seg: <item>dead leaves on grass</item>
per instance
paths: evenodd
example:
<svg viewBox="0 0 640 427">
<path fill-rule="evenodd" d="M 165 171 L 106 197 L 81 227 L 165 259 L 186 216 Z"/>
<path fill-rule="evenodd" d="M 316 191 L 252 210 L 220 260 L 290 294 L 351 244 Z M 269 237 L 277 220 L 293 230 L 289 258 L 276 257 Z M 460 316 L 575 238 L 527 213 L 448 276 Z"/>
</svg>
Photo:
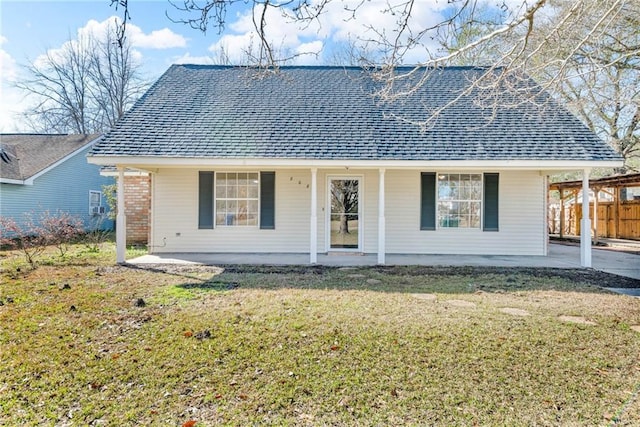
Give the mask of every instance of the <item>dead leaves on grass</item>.
<svg viewBox="0 0 640 427">
<path fill-rule="evenodd" d="M 184 331 L 183 333 L 184 337 L 189 338 L 194 337 L 199 340 L 209 339 L 212 338 L 212 334 L 211 334 L 210 330 L 206 329 L 205 330 L 198 332 L 194 334 L 191 330 Z"/>
</svg>

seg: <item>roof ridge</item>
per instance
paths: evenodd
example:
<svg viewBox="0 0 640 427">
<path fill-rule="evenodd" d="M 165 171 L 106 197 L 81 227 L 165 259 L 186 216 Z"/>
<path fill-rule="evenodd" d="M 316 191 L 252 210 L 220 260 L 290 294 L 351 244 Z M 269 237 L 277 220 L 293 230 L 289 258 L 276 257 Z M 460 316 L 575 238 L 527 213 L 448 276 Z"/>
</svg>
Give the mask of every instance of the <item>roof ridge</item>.
<svg viewBox="0 0 640 427">
<path fill-rule="evenodd" d="M 322 70 L 338 70 L 342 69 L 357 70 L 368 70 L 383 67 L 379 66 L 374 66 L 370 67 L 353 65 L 285 65 L 276 67 L 279 69 L 298 69 L 311 70 L 315 69 Z M 401 65 L 392 67 L 397 70 L 427 69 L 454 70 L 490 70 L 488 69 L 500 70 L 504 67 L 486 66 L 444 66 L 440 67 L 417 65 Z M 266 69 L 264 67 L 249 65 L 236 65 L 230 64 L 226 65 L 212 64 L 197 64 L 181 63 L 179 64 L 172 64 L 169 69 L 174 68 L 182 67 L 194 69 L 209 69 L 213 70 L 218 69 Z"/>
</svg>

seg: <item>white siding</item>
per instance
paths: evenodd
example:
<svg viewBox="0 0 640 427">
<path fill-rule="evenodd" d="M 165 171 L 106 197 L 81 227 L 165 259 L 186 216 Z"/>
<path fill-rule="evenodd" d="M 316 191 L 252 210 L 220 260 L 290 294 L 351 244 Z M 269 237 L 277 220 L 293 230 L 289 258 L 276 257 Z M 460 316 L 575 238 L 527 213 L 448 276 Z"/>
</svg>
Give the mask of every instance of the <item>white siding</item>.
<svg viewBox="0 0 640 427">
<path fill-rule="evenodd" d="M 419 230 L 420 210 L 420 170 L 391 170 L 387 169 L 386 174 L 386 253 L 443 254 L 544 255 L 544 201 L 546 196 L 543 177 L 534 171 L 487 171 L 500 173 L 499 196 L 500 232 L 485 232 L 481 230 L 447 229 L 424 231 Z M 309 251 L 310 189 L 311 172 L 304 170 L 288 170 L 276 169 L 276 230 L 261 230 L 256 227 L 217 227 L 212 230 L 198 230 L 198 169 L 161 169 L 154 174 L 153 217 L 153 252 L 262 252 L 305 253 Z M 361 178 L 363 253 L 377 252 L 378 196 L 378 170 L 322 170 L 318 170 L 318 253 L 327 252 L 326 230 L 328 210 L 327 188 L 329 176 L 357 176 Z M 240 170 L 217 168 L 218 172 Z"/>
<path fill-rule="evenodd" d="M 301 253 L 309 251 L 309 239 L 310 171 L 291 170 L 276 170 L 275 199 L 275 230 L 262 230 L 257 227 L 230 227 L 218 226 L 213 229 L 198 229 L 198 169 L 161 169 L 154 175 L 153 226 L 153 246 L 150 252 L 278 252 Z M 216 169 L 217 173 L 226 169 Z"/>
<path fill-rule="evenodd" d="M 517 255 L 544 255 L 544 209 L 545 191 L 543 185 L 544 178 L 534 171 L 511 172 L 493 171 L 489 172 L 500 172 L 499 183 L 499 232 L 485 232 L 479 229 L 452 229 L 420 230 L 420 173 L 415 171 L 386 171 L 386 253 L 460 254 Z"/>
</svg>

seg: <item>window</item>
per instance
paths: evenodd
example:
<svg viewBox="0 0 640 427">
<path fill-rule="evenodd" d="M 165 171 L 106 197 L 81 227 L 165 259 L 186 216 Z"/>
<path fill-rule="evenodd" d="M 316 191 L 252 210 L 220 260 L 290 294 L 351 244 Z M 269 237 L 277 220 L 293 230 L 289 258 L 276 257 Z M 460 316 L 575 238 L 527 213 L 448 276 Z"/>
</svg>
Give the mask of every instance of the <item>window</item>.
<svg viewBox="0 0 640 427">
<path fill-rule="evenodd" d="M 471 174 L 452 174 L 429 172 L 421 172 L 420 212 L 420 230 L 435 230 L 439 228 L 480 228 L 484 231 L 499 231 L 499 173 Z"/>
<path fill-rule="evenodd" d="M 215 192 L 216 226 L 258 226 L 259 192 L 260 188 L 259 181 L 259 173 L 218 172 L 215 176 Z"/>
<path fill-rule="evenodd" d="M 102 195 L 101 191 L 95 191 L 89 190 L 89 214 L 94 215 L 102 214 L 105 212 L 104 208 L 101 203 Z"/>
<path fill-rule="evenodd" d="M 481 224 L 482 188 L 482 174 L 437 174 L 437 219 L 438 227 L 443 228 L 480 228 Z"/>
<path fill-rule="evenodd" d="M 255 226 L 259 224 L 260 229 L 275 229 L 275 171 L 265 171 L 251 173 L 200 171 L 198 186 L 198 229 L 212 229 L 216 226 Z"/>
</svg>

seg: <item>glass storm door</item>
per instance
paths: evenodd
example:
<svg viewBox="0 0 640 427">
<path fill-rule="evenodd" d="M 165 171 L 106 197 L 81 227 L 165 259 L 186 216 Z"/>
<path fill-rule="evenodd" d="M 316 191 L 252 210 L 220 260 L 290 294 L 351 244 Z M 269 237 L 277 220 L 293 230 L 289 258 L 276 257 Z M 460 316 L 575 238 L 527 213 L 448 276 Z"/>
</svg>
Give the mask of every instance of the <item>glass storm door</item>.
<svg viewBox="0 0 640 427">
<path fill-rule="evenodd" d="M 359 179 L 332 179 L 329 180 L 330 206 L 329 228 L 330 234 L 330 249 L 335 250 L 358 250 L 360 247 L 360 224 Z"/>
</svg>

